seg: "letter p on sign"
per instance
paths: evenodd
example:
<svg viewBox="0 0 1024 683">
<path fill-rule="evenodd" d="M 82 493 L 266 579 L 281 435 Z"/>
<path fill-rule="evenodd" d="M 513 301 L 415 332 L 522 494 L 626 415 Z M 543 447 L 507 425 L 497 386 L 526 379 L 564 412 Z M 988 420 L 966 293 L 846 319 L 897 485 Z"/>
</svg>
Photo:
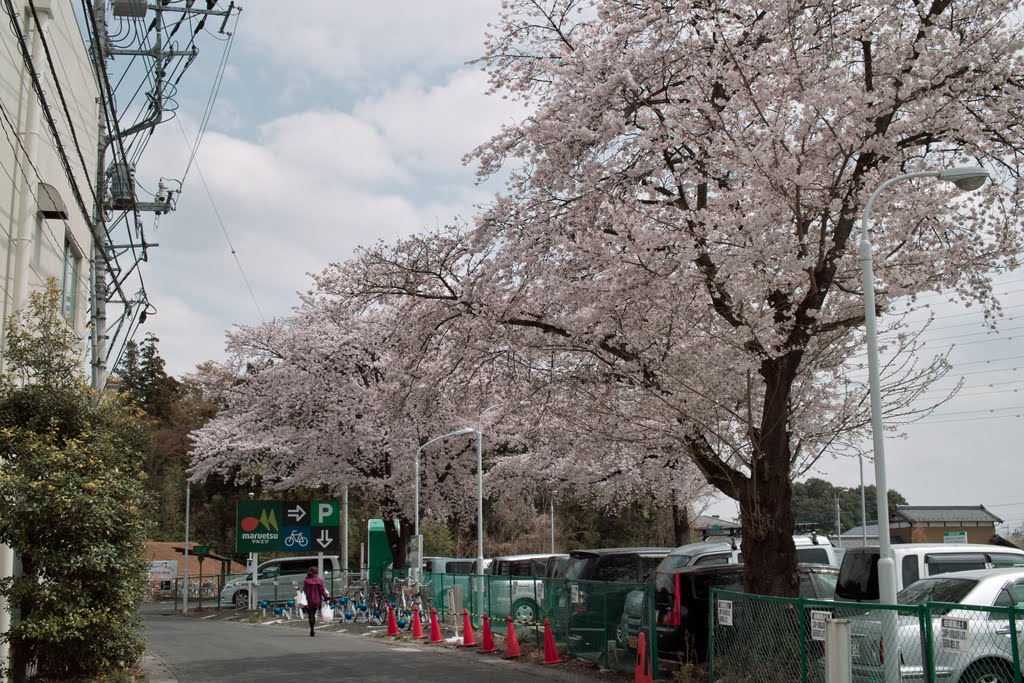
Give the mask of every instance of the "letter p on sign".
<svg viewBox="0 0 1024 683">
<path fill-rule="evenodd" d="M 318 501 L 313 504 L 313 517 L 312 524 L 315 526 L 338 526 L 340 523 L 338 502 L 330 501 Z"/>
</svg>

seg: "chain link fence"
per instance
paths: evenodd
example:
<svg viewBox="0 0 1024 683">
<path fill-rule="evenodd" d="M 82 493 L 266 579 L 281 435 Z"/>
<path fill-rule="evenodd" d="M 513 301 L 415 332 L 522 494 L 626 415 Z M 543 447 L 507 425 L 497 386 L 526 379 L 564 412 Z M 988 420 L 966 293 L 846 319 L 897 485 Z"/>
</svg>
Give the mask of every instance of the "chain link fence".
<svg viewBox="0 0 1024 683">
<path fill-rule="evenodd" d="M 532 643 L 542 650 L 546 622 L 550 627 L 560 654 L 591 662 L 608 669 L 631 672 L 635 670 L 640 631 L 645 633 L 647 657 L 653 677 L 658 675 L 657 639 L 654 635 L 653 584 L 500 576 L 423 573 L 424 604 L 437 610 L 439 619 L 461 629 L 464 610 L 468 611 L 475 628 L 480 628 L 484 613 L 489 617 L 492 632 L 504 638 L 510 616 L 520 644 Z M 400 571 L 385 571 L 383 591 L 391 598 L 398 598 L 401 585 L 408 573 Z"/>
<path fill-rule="evenodd" d="M 1022 646 L 1021 620 L 1024 606 L 986 607 L 934 602 L 902 606 L 871 605 L 792 598 L 782 598 L 713 590 L 711 597 L 708 679 L 722 683 L 825 683 L 825 632 L 828 619 L 844 619 L 850 623 L 853 681 L 950 681 L 958 683 L 1021 683 L 1020 650 Z"/>
</svg>

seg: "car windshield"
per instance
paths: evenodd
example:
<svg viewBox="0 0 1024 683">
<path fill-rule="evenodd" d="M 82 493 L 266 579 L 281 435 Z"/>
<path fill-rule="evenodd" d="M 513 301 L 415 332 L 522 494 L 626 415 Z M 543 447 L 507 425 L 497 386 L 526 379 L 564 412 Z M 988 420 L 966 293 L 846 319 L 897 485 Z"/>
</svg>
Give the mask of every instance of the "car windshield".
<svg viewBox="0 0 1024 683">
<path fill-rule="evenodd" d="M 916 605 L 929 602 L 959 603 L 977 584 L 976 580 L 960 578 L 942 577 L 923 579 L 918 581 L 897 594 L 897 604 L 904 605 Z"/>
<path fill-rule="evenodd" d="M 825 573 L 819 572 L 810 572 L 812 582 L 816 585 L 818 594 L 824 599 L 829 600 L 833 599 L 835 594 L 838 577 L 838 572 L 829 572 Z"/>
<path fill-rule="evenodd" d="M 670 554 L 663 559 L 657 568 L 658 571 L 670 570 L 685 567 L 690 565 L 693 559 L 693 555 L 679 554 Z"/>
<path fill-rule="evenodd" d="M 582 579 L 586 577 L 589 565 L 597 559 L 594 556 L 582 555 L 580 556 L 571 556 L 565 569 L 564 574 L 564 578 L 571 579 Z"/>
</svg>

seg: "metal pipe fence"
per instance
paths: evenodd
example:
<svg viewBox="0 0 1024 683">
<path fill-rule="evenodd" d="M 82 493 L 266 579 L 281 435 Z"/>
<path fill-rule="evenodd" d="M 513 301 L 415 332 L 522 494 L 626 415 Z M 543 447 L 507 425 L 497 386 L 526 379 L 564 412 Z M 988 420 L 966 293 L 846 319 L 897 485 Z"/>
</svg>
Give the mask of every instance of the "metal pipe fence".
<svg viewBox="0 0 1024 683">
<path fill-rule="evenodd" d="M 895 606 L 785 598 L 711 590 L 709 621 L 708 679 L 725 683 L 825 683 L 825 625 L 829 619 L 845 619 L 851 626 L 851 668 L 854 681 L 949 681 L 959 683 L 1021 683 L 1022 606 L 990 607 L 934 602 L 917 605 Z"/>
</svg>

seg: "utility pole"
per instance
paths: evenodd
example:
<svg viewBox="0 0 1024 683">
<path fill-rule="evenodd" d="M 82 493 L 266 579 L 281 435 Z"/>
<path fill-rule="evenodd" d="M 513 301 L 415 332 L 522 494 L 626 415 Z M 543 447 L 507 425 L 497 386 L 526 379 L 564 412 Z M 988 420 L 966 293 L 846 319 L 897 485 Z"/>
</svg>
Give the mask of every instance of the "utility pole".
<svg viewBox="0 0 1024 683">
<path fill-rule="evenodd" d="M 149 30 L 153 35 L 153 47 L 148 49 L 126 49 L 109 47 L 106 13 L 107 0 L 93 0 L 91 28 L 93 67 L 100 86 L 96 180 L 96 198 L 92 220 L 93 250 L 91 281 L 91 386 L 98 390 L 105 386 L 107 374 L 108 335 L 106 306 L 115 292 L 119 292 L 124 280 L 137 264 L 120 272 L 112 272 L 110 267 L 120 253 L 126 253 L 133 246 L 111 244 L 107 227 L 108 213 L 112 211 L 165 213 L 174 210 L 174 191 L 164 187 L 162 180 L 156 202 L 138 202 L 135 195 L 134 171 L 124 154 L 123 141 L 133 135 L 153 128 L 164 120 L 166 66 L 173 57 L 187 57 L 190 61 L 198 55 L 198 48 L 177 51 L 163 44 L 164 12 L 181 13 L 223 18 L 219 32 L 226 34 L 225 28 L 230 15 L 237 10 L 233 0 L 225 10 L 199 9 L 188 3 L 184 6 L 169 6 L 164 3 L 147 4 L 144 0 L 114 2 L 114 16 L 144 18 L 150 9 L 156 14 Z M 142 57 L 153 60 L 153 89 L 148 93 L 149 113 L 142 120 L 123 130 L 119 128 L 112 101 L 108 103 L 107 96 L 114 97 L 107 72 L 107 60 L 119 56 Z M 147 242 L 142 238 L 141 260 L 145 260 L 147 247 L 159 245 Z M 107 165 L 107 152 L 113 148 L 113 158 Z M 107 178 L 111 181 L 109 196 L 107 190 Z M 106 114 L 110 111 L 109 128 Z M 146 308 L 140 314 L 144 319 Z"/>
</svg>

